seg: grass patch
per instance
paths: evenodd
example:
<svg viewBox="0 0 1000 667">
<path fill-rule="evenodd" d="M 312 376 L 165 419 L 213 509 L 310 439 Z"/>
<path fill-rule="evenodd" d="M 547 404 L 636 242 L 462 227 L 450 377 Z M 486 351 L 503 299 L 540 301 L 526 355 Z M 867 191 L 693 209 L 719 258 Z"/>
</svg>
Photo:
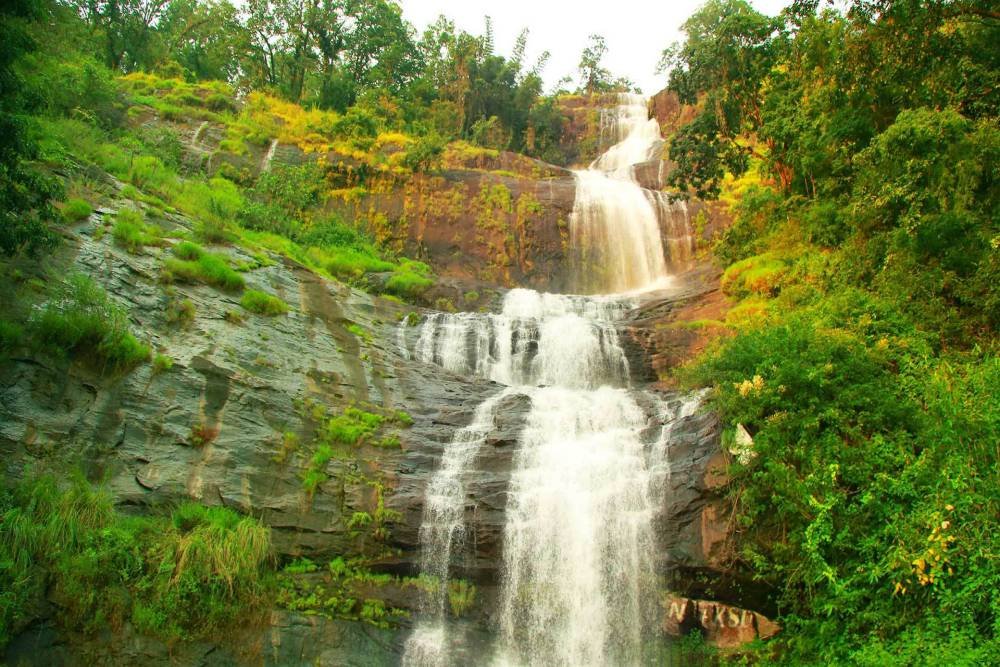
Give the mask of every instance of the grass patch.
<svg viewBox="0 0 1000 667">
<path fill-rule="evenodd" d="M 430 275 L 430 269 L 425 263 L 404 259 L 386 282 L 385 289 L 388 293 L 407 299 L 418 299 L 434 284 L 434 279 Z"/>
<path fill-rule="evenodd" d="M 352 323 L 347 326 L 347 330 L 353 335 L 367 344 L 371 344 L 373 338 L 371 333 L 357 323 Z"/>
<path fill-rule="evenodd" d="M 150 358 L 150 348 L 136 339 L 129 329 L 126 311 L 113 302 L 104 290 L 84 275 L 76 274 L 69 277 L 54 297 L 37 311 L 28 323 L 34 340 L 43 348 L 53 352 L 89 359 L 116 370 L 125 370 Z"/>
<path fill-rule="evenodd" d="M 173 366 L 174 362 L 172 358 L 163 354 L 156 354 L 152 362 L 153 374 L 160 374 L 169 371 Z"/>
<path fill-rule="evenodd" d="M 330 441 L 353 446 L 361 444 L 370 436 L 375 433 L 385 420 L 383 416 L 374 413 L 370 413 L 353 407 L 347 407 L 341 415 L 332 418 L 326 423 L 325 434 Z"/>
<path fill-rule="evenodd" d="M 68 199 L 62 208 L 62 215 L 65 221 L 73 223 L 86 219 L 93 213 L 93 209 L 87 201 L 77 198 Z"/>
<path fill-rule="evenodd" d="M 130 253 L 137 253 L 146 245 L 161 245 L 163 241 L 158 227 L 146 224 L 141 213 L 130 209 L 121 209 L 115 215 L 115 219 L 112 231 L 112 235 L 116 244 L 124 248 Z"/>
<path fill-rule="evenodd" d="M 207 251 L 192 242 L 183 241 L 174 246 L 173 253 L 175 257 L 167 258 L 164 263 L 164 275 L 167 280 L 180 280 L 188 282 L 199 282 L 214 286 L 227 291 L 238 291 L 243 289 L 245 285 L 244 278 L 230 266 L 225 256 Z"/>
<path fill-rule="evenodd" d="M 270 550 L 270 531 L 255 520 L 224 508 L 185 503 L 167 517 L 127 517 L 116 512 L 106 491 L 79 478 L 63 488 L 52 476 L 30 478 L 11 489 L 0 490 L 0 563 L 0 648 L 32 620 L 39 601 L 46 596 L 59 608 L 58 622 L 67 629 L 94 633 L 130 621 L 138 631 L 168 640 L 188 640 L 209 636 L 247 616 L 249 610 L 262 603 L 268 586 L 266 576 Z"/>
<path fill-rule="evenodd" d="M 278 298 L 258 290 L 249 289 L 244 292 L 240 302 L 242 307 L 248 311 L 263 315 L 272 316 L 280 315 L 288 312 L 288 307 L 286 303 Z"/>
</svg>

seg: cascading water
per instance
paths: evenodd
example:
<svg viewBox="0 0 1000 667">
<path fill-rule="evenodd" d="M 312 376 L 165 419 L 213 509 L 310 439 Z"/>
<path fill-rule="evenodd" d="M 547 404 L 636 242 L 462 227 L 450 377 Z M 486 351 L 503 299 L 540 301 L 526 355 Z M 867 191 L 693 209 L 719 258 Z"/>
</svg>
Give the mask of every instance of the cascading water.
<svg viewBox="0 0 1000 667">
<path fill-rule="evenodd" d="M 629 389 L 629 363 L 618 332 L 622 322 L 640 302 L 639 292 L 666 284 L 669 279 L 659 229 L 657 199 L 631 179 L 631 165 L 649 158 L 660 139 L 655 121 L 649 121 L 634 96 L 624 96 L 607 127 L 618 142 L 586 171 L 577 172 L 578 185 L 570 243 L 580 261 L 575 286 L 581 291 L 612 291 L 612 296 L 554 295 L 518 288 L 507 293 L 500 313 L 437 313 L 426 318 L 415 335 L 408 337 L 409 323 L 400 323 L 398 342 L 402 354 L 457 374 L 480 376 L 507 386 L 478 407 L 470 425 L 456 432 L 427 491 L 421 532 L 421 567 L 429 592 L 418 624 L 406 645 L 402 663 L 415 666 L 454 664 L 451 648 L 462 641 L 446 614 L 447 584 L 455 558 L 465 547 L 468 471 L 492 430 L 504 400 L 519 395 L 531 401 L 513 458 L 506 506 L 500 593 L 498 605 L 499 634 L 494 654 L 476 661 L 498 665 L 634 665 L 643 662 L 643 641 L 656 609 L 655 520 L 663 504 L 663 485 L 669 474 L 667 455 L 673 425 L 694 411 L 699 397 L 669 403 L 651 393 Z"/>
<path fill-rule="evenodd" d="M 657 120 L 649 118 L 645 99 L 639 95 L 619 94 L 617 106 L 602 113 L 602 137 L 608 134 L 617 142 L 593 162 L 587 170 L 574 171 L 577 193 L 570 219 L 571 269 L 575 287 L 585 293 L 620 293 L 650 289 L 668 284 L 668 267 L 684 268 L 693 255 L 693 237 L 684 202 L 673 202 L 662 192 L 644 189 L 636 181 L 634 168 L 636 164 L 658 159 L 663 142 Z M 661 238 L 661 218 L 666 232 L 669 254 L 665 258 Z"/>
</svg>

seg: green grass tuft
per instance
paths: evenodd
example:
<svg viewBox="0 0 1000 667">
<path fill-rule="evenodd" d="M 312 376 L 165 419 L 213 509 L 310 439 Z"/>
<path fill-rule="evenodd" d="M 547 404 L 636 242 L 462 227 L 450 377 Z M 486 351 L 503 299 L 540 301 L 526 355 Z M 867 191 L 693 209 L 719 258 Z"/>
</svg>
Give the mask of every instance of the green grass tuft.
<svg viewBox="0 0 1000 667">
<path fill-rule="evenodd" d="M 244 292 L 240 302 L 242 307 L 247 310 L 261 315 L 274 316 L 283 314 L 288 312 L 288 306 L 285 302 L 278 298 L 258 290 L 249 289 Z"/>
<path fill-rule="evenodd" d="M 153 365 L 153 373 L 158 374 L 169 371 L 173 366 L 174 362 L 173 359 L 168 356 L 161 354 L 156 354 L 153 360 L 152 367 Z"/>
<path fill-rule="evenodd" d="M 112 230 L 112 235 L 116 243 L 131 253 L 138 253 L 144 246 L 163 244 L 159 228 L 153 225 L 148 225 L 143 221 L 142 214 L 130 209 L 121 209 L 115 215 L 115 221 Z"/>
<path fill-rule="evenodd" d="M 62 216 L 67 222 L 74 223 L 88 218 L 93 212 L 93 208 L 87 201 L 77 198 L 68 199 L 62 209 Z"/>
<path fill-rule="evenodd" d="M 173 252 L 176 257 L 167 258 L 164 263 L 165 276 L 168 280 L 177 279 L 189 282 L 200 282 L 217 287 L 226 291 L 241 291 L 245 284 L 244 278 L 230 266 L 226 257 L 222 255 L 208 252 L 196 244 L 183 240 L 174 247 Z"/>
</svg>

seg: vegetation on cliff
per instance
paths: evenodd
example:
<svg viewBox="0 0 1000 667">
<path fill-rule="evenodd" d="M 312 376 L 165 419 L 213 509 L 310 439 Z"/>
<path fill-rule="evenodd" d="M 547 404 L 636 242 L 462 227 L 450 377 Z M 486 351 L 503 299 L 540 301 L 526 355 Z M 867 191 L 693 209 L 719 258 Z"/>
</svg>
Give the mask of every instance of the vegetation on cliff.
<svg viewBox="0 0 1000 667">
<path fill-rule="evenodd" d="M 0 584 L 0 644 L 6 644 L 33 616 L 45 593 L 60 608 L 59 622 L 68 629 L 87 632 L 121 627 L 128 620 L 139 630 L 170 641 L 211 636 L 260 605 L 269 584 L 264 580 L 270 556 L 270 531 L 257 521 L 221 507 L 209 508 L 191 502 L 177 507 L 167 516 L 131 517 L 115 511 L 109 493 L 77 478 L 66 488 L 50 476 L 28 477 L 13 489 L 0 491 L 0 564 Z"/>
<path fill-rule="evenodd" d="M 690 382 L 715 386 L 715 403 L 727 422 L 734 454 L 730 495 L 735 511 L 734 566 L 770 585 L 785 631 L 758 656 L 795 664 L 994 664 L 1000 660 L 1000 450 L 1000 367 L 996 338 L 1000 317 L 1000 190 L 996 177 L 1000 146 L 997 49 L 1000 19 L 989 2 L 851 2 L 843 15 L 816 2 L 796 2 L 777 18 L 763 17 L 741 0 L 711 0 L 684 25 L 688 39 L 665 53 L 672 88 L 700 111 L 671 141 L 675 185 L 705 195 L 731 191 L 735 176 L 750 184 L 735 202 L 735 223 L 716 241 L 716 255 L 728 264 L 722 287 L 754 316 L 741 318 L 729 336 L 685 370 Z M 752 446 L 734 437 L 737 424 L 749 431 Z"/>
</svg>

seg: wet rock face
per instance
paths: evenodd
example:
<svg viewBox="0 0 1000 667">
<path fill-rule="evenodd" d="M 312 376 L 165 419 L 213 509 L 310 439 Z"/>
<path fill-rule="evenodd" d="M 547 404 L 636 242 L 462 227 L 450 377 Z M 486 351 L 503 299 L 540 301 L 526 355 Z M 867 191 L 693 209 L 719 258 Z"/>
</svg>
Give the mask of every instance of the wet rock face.
<svg viewBox="0 0 1000 667">
<path fill-rule="evenodd" d="M 330 207 L 347 218 L 366 221 L 369 233 L 376 238 L 385 238 L 403 254 L 430 263 L 440 275 L 510 287 L 523 286 L 549 291 L 560 291 L 566 288 L 565 255 L 568 239 L 568 222 L 575 198 L 575 182 L 569 172 L 561 172 L 558 177 L 541 179 L 474 170 L 450 170 L 431 175 L 418 174 L 383 191 L 366 194 L 356 200 L 332 202 Z"/>
<path fill-rule="evenodd" d="M 352 512 L 374 510 L 373 482 L 380 479 L 390 491 L 401 473 L 412 468 L 421 479 L 432 472 L 420 465 L 419 453 L 439 450 L 488 390 L 402 359 L 395 340 L 397 318 L 410 309 L 323 280 L 296 265 L 282 261 L 246 272 L 247 286 L 273 293 L 291 305 L 289 314 L 269 319 L 240 310 L 238 298 L 202 285 L 173 285 L 170 293 L 157 283 L 162 250 L 152 248 L 132 256 L 113 245 L 109 234 L 96 240 L 92 222 L 79 227 L 67 271 L 82 271 L 101 283 L 115 300 L 129 308 L 134 331 L 175 362 L 170 370 L 155 375 L 149 363 L 126 375 L 104 374 L 82 364 L 41 357 L 12 358 L 0 366 L 0 445 L 9 477 L 18 476 L 25 461 L 45 457 L 83 465 L 92 479 L 106 478 L 119 504 L 133 506 L 171 505 L 188 497 L 253 513 L 273 528 L 273 540 L 278 554 L 322 556 L 363 551 L 372 545 L 349 538 L 345 525 Z M 414 426 L 397 430 L 402 449 L 359 447 L 354 458 L 331 462 L 325 471 L 330 479 L 309 496 L 301 482 L 314 446 L 316 405 L 333 415 L 350 403 L 386 411 L 404 410 L 413 416 Z M 170 303 L 188 299 L 196 312 L 190 327 L 168 322 Z M 236 249 L 215 248 L 239 261 L 254 262 Z M 226 319 L 230 309 L 244 313 L 241 325 Z M 286 433 L 297 443 L 294 451 L 285 451 Z M 363 479 L 358 483 L 340 483 L 346 477 Z"/>
</svg>

